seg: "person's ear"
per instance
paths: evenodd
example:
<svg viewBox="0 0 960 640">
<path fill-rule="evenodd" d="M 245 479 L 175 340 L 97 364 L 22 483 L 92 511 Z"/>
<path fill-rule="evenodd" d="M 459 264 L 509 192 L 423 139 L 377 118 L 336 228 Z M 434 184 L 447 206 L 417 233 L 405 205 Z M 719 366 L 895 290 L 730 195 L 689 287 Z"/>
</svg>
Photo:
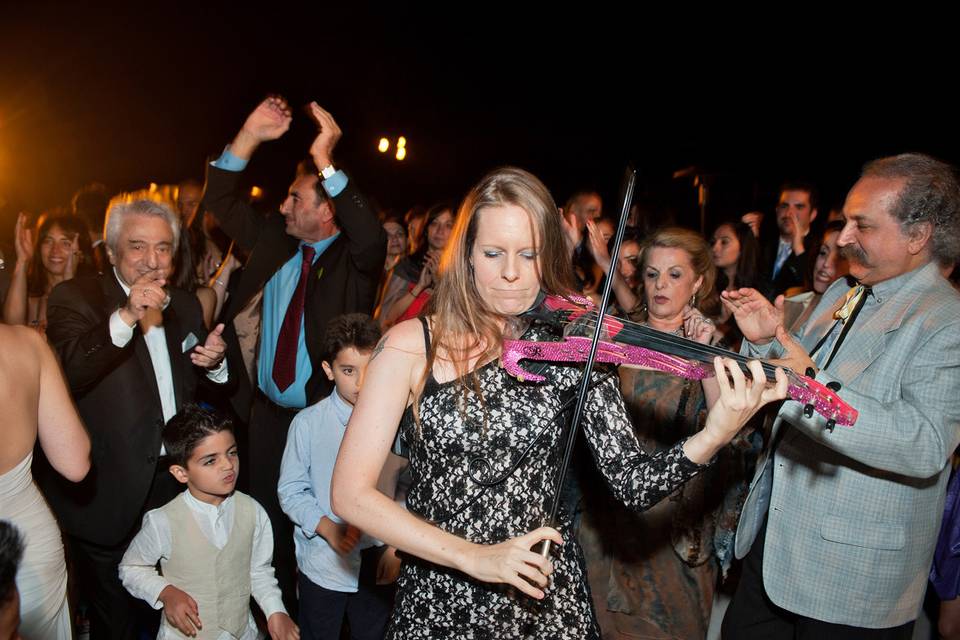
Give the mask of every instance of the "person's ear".
<svg viewBox="0 0 960 640">
<path fill-rule="evenodd" d="M 321 364 L 324 372 L 330 381 L 334 381 L 334 373 L 331 364 L 325 360 Z"/>
<path fill-rule="evenodd" d="M 185 467 L 180 465 L 172 465 L 169 467 L 169 471 L 179 483 L 186 484 L 188 481 L 188 475 L 187 471 Z"/>
</svg>

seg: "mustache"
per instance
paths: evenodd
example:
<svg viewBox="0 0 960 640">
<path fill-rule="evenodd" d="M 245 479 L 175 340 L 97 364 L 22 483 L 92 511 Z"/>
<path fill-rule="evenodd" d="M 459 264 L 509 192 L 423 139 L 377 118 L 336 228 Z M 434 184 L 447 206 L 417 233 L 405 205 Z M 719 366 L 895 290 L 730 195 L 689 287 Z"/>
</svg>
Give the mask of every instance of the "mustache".
<svg viewBox="0 0 960 640">
<path fill-rule="evenodd" d="M 848 260 L 854 260 L 862 264 L 868 264 L 868 257 L 861 247 L 853 245 L 845 245 L 847 246 L 841 247 L 839 252 L 842 257 Z"/>
</svg>

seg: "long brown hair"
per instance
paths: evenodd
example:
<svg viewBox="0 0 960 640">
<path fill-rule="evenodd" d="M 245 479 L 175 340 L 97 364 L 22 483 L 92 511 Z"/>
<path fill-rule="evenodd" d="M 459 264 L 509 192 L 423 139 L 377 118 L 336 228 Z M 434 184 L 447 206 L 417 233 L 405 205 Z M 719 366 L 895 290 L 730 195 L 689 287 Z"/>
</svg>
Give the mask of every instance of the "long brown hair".
<svg viewBox="0 0 960 640">
<path fill-rule="evenodd" d="M 452 362 L 465 394 L 471 390 L 482 398 L 476 373 L 466 371 L 472 355 L 481 350 L 477 362 L 485 363 L 499 356 L 503 335 L 503 324 L 508 318 L 492 309 L 483 301 L 476 286 L 471 256 L 478 229 L 479 213 L 492 208 L 513 205 L 523 209 L 530 217 L 534 229 L 541 291 L 549 295 L 569 295 L 572 290 L 573 275 L 571 261 L 566 249 L 559 212 L 550 193 L 540 180 L 528 172 L 514 167 L 503 167 L 490 172 L 469 192 L 460 207 L 451 236 L 441 257 L 435 291 L 429 300 L 426 312 L 432 319 L 432 340 L 426 359 L 426 368 L 414 395 L 413 410 L 415 418 L 419 421 L 418 405 L 424 382 L 431 371 L 441 348 Z"/>
</svg>

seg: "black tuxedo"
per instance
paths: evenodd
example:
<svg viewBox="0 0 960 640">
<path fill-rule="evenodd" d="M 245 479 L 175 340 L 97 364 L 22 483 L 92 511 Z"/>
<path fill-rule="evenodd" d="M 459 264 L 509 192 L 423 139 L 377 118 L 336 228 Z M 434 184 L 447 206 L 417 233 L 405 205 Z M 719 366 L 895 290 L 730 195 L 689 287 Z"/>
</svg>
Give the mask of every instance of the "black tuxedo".
<svg viewBox="0 0 960 640">
<path fill-rule="evenodd" d="M 58 285 L 49 296 L 47 337 L 59 356 L 74 399 L 91 437 L 91 470 L 83 481 L 73 484 L 54 472 L 40 455 L 34 469 L 37 480 L 71 542 L 72 553 L 85 578 L 91 580 L 86 595 L 91 600 L 94 626 L 101 625 L 115 638 L 133 638 L 132 598 L 124 591 L 117 575 L 117 565 L 131 537 L 139 529 L 142 513 L 173 497 L 179 487 L 165 469 L 157 469 L 164 423 L 161 402 L 151 358 L 141 330 L 135 326 L 132 339 L 122 348 L 112 343 L 108 319 L 127 299 L 112 270 L 98 277 L 78 277 Z M 192 399 L 203 371 L 193 365 L 181 346 L 191 332 L 202 345 L 207 336 L 197 298 L 186 291 L 169 289 L 170 303 L 163 312 L 163 323 L 177 408 Z"/>
<path fill-rule="evenodd" d="M 376 216 L 360 192 L 349 182 L 345 189 L 333 199 L 340 234 L 313 263 L 307 282 L 304 312 L 304 340 L 312 366 L 312 374 L 305 386 L 306 405 L 314 404 L 331 392 L 333 387 L 321 368 L 323 335 L 328 321 L 341 314 L 355 312 L 372 313 L 386 255 L 386 234 Z M 240 353 L 232 320 L 299 249 L 300 241 L 287 234 L 283 215 L 262 216 L 248 204 L 238 188 L 241 174 L 220 169 L 211 165 L 207 172 L 204 205 L 217 219 L 221 227 L 240 247 L 249 252 L 240 281 L 235 286 L 220 319 L 227 327 L 224 334 L 228 344 L 228 359 L 240 362 Z M 297 410 L 280 407 L 256 391 L 257 381 L 249 380 L 245 371 L 239 371 L 231 402 L 238 415 L 249 422 L 247 463 L 250 493 L 267 511 L 273 528 L 276 575 L 288 610 L 296 611 L 295 584 L 296 566 L 290 521 L 280 508 L 277 493 L 280 466 L 290 423 Z M 274 350 L 276 345 L 265 345 Z"/>
</svg>

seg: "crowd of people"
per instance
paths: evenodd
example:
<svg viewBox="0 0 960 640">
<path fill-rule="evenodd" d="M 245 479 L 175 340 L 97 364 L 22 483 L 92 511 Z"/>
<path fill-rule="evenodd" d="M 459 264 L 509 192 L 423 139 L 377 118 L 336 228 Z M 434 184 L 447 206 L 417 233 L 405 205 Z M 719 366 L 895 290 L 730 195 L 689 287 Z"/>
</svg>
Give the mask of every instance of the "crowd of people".
<svg viewBox="0 0 960 640">
<path fill-rule="evenodd" d="M 869 162 L 843 204 L 822 217 L 814 184 L 786 181 L 768 216 L 755 210 L 716 223 L 711 234 L 631 218 L 619 248 L 600 194 L 580 189 L 559 208 L 546 185 L 522 168 L 501 167 L 482 177 L 460 202 L 412 208 L 406 216 L 378 212 L 333 156 L 341 134 L 334 117 L 314 102 L 308 109 L 319 130 L 278 211 L 263 215 L 242 188 L 244 172 L 260 146 L 284 136 L 294 116 L 285 100 L 274 96 L 261 102 L 200 180 L 111 196 L 101 184 L 79 190 L 69 208 L 15 219 L 12 260 L 1 272 L 3 323 L 0 327 L 0 405 L 7 408 L 0 471 L 0 638 L 72 638 L 82 625 L 92 638 L 393 638 L 706 638 L 718 592 L 733 594 L 721 628 L 724 638 L 911 638 L 934 560 L 954 450 L 960 441 L 960 299 L 949 278 L 960 255 L 960 186 L 952 166 L 913 153 Z M 568 474 L 563 477 L 564 439 L 583 364 L 540 362 L 541 382 L 514 377 L 500 364 L 505 339 L 556 342 L 585 327 L 539 311 L 550 296 L 598 306 L 604 285 L 611 286 L 610 316 L 706 356 L 691 379 L 637 363 L 599 364 L 588 382 L 581 437 Z M 957 637 L 956 591 L 939 590 L 943 636 Z M 948 584 L 952 542 L 948 518 L 933 573 Z M 837 424 L 829 412 L 836 396 L 857 411 L 854 425 Z M 556 519 L 547 518 L 558 493 L 562 499 Z"/>
</svg>

